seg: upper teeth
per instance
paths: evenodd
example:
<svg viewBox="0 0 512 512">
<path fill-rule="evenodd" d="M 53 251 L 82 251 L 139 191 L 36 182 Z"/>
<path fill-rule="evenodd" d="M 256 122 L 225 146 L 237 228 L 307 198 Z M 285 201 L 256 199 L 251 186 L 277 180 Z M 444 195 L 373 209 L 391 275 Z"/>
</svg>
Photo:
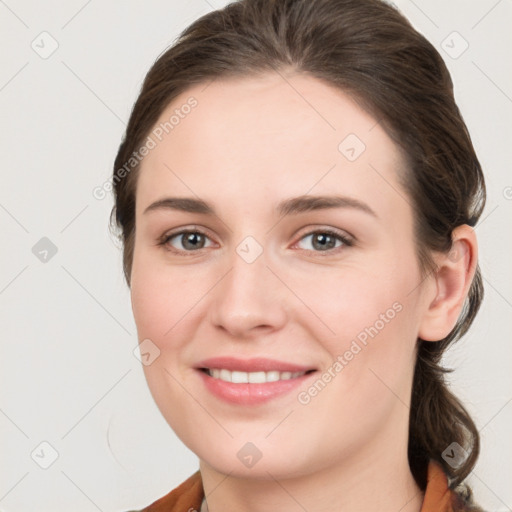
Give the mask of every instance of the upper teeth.
<svg viewBox="0 0 512 512">
<path fill-rule="evenodd" d="M 268 371 L 269 372 L 262 371 L 254 372 L 232 371 L 225 369 L 208 369 L 208 374 L 214 378 L 233 383 L 261 383 L 272 382 L 280 380 L 287 380 L 299 377 L 305 374 L 307 372 L 290 372 Z"/>
</svg>

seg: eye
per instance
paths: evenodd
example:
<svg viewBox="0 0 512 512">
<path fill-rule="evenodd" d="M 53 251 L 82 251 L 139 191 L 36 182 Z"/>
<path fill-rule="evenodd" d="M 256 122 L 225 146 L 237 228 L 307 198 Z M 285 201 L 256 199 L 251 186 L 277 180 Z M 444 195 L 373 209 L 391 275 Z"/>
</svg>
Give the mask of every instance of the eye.
<svg viewBox="0 0 512 512">
<path fill-rule="evenodd" d="M 206 234 L 199 230 L 195 229 L 182 230 L 177 232 L 164 235 L 158 244 L 164 246 L 169 250 L 176 253 L 188 253 L 201 250 L 206 247 L 204 242 L 210 238 Z"/>
<path fill-rule="evenodd" d="M 202 231 L 198 229 L 182 229 L 180 231 L 163 235 L 158 244 L 165 247 L 169 251 L 179 254 L 189 254 L 211 246 L 206 244 L 210 238 Z M 331 254 L 336 253 L 344 246 L 349 247 L 354 245 L 353 241 L 345 235 L 331 229 L 323 229 L 310 232 L 301 238 L 297 245 L 301 241 L 309 239 L 312 249 L 306 248 L 305 250 L 316 252 L 322 252 Z"/>
<path fill-rule="evenodd" d="M 325 229 L 321 230 L 317 230 L 309 233 L 299 240 L 309 240 L 313 249 L 305 249 L 307 250 L 311 250 L 315 252 L 336 252 L 343 246 L 349 247 L 353 245 L 353 241 L 346 236 L 330 229 Z M 340 244 L 336 245 L 337 241 Z"/>
</svg>

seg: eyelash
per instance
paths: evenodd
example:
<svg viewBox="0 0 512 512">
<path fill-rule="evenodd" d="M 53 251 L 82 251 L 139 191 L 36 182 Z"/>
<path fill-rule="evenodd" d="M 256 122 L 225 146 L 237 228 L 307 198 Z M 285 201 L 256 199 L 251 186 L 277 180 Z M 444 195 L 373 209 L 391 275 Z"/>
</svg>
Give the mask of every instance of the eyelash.
<svg viewBox="0 0 512 512">
<path fill-rule="evenodd" d="M 308 252 L 313 252 L 318 254 L 321 256 L 330 256 L 339 252 L 344 247 L 352 247 L 354 244 L 354 240 L 332 229 L 320 229 L 305 233 L 299 240 L 299 242 L 309 236 L 317 234 L 325 234 L 333 237 L 341 241 L 343 245 L 335 248 L 324 251 L 306 250 Z M 171 239 L 184 234 L 199 234 L 209 238 L 206 233 L 199 229 L 182 229 L 182 230 L 168 234 L 163 235 L 160 239 L 157 245 L 164 247 L 168 251 L 178 255 L 191 256 L 195 253 L 199 253 L 202 249 L 200 249 L 189 251 L 178 250 L 168 244 Z"/>
</svg>

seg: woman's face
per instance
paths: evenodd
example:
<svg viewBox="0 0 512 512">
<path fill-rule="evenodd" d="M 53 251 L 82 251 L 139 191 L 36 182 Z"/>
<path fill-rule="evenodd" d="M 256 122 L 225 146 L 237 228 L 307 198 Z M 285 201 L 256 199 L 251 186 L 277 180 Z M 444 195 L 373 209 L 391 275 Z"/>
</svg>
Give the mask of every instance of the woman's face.
<svg viewBox="0 0 512 512">
<path fill-rule="evenodd" d="M 220 472 L 261 478 L 305 475 L 336 464 L 365 465 L 371 458 L 401 449 L 406 457 L 409 408 L 416 342 L 428 301 L 415 254 L 411 202 L 397 179 L 404 165 L 398 149 L 379 124 L 344 93 L 306 75 L 265 74 L 259 77 L 218 80 L 191 88 L 172 102 L 162 115 L 146 144 L 149 149 L 141 166 L 136 195 L 136 230 L 131 286 L 133 312 L 145 360 L 144 370 L 152 394 L 165 419 L 184 443 L 204 462 Z"/>
</svg>

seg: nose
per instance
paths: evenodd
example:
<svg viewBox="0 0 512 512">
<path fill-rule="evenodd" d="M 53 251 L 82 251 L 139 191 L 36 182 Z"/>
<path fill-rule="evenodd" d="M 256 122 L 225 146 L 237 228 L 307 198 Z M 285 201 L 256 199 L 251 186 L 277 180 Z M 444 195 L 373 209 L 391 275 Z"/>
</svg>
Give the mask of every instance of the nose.
<svg viewBox="0 0 512 512">
<path fill-rule="evenodd" d="M 276 275 L 275 269 L 270 270 L 265 251 L 254 261 L 248 262 L 234 250 L 230 262 L 230 268 L 215 288 L 211 303 L 210 320 L 217 329 L 223 329 L 236 339 L 249 339 L 259 335 L 271 333 L 283 327 L 287 318 L 287 289 Z"/>
</svg>

